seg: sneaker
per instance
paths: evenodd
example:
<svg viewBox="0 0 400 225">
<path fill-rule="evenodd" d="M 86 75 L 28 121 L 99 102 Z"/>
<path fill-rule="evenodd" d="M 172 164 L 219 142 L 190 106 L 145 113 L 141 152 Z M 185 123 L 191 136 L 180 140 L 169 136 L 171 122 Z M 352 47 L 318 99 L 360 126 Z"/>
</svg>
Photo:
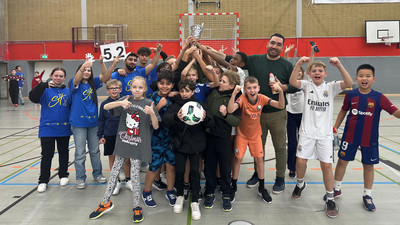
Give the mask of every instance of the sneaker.
<svg viewBox="0 0 400 225">
<path fill-rule="evenodd" d="M 222 200 L 222 208 L 224 212 L 228 212 L 232 210 L 232 205 L 230 199 L 230 197 L 223 197 Z"/>
<path fill-rule="evenodd" d="M 140 172 L 147 172 L 148 168 L 149 168 L 149 164 L 147 162 L 143 162 L 141 163 Z"/>
<path fill-rule="evenodd" d="M 101 176 L 99 176 L 95 179 L 100 183 L 106 183 L 107 181 L 107 180 L 102 174 Z"/>
<path fill-rule="evenodd" d="M 304 184 L 302 188 L 299 188 L 296 183 L 295 188 L 293 192 L 292 193 L 292 199 L 296 199 L 296 200 L 301 198 L 302 192 L 305 188 L 306 190 L 307 184 L 305 181 Z"/>
<path fill-rule="evenodd" d="M 334 190 L 334 198 L 336 198 L 340 197 L 342 193 L 341 190 L 341 189 L 338 191 Z M 327 201 L 327 198 L 326 193 L 323 198 L 324 201 Z"/>
<path fill-rule="evenodd" d="M 183 196 L 178 196 L 176 200 L 176 202 L 173 209 L 174 213 L 181 213 L 183 209 L 184 200 L 185 200 Z"/>
<path fill-rule="evenodd" d="M 251 178 L 247 181 L 246 186 L 249 188 L 255 187 L 258 183 L 259 179 L 258 181 L 258 176 L 257 172 L 254 172 Z"/>
<path fill-rule="evenodd" d="M 37 191 L 40 193 L 45 192 L 47 189 L 47 184 L 45 183 L 40 183 L 37 188 Z"/>
<path fill-rule="evenodd" d="M 167 185 L 161 181 L 161 179 L 157 181 L 155 179 L 153 182 L 152 187 L 160 191 L 163 190 L 165 190 L 167 187 Z"/>
<path fill-rule="evenodd" d="M 336 204 L 333 200 L 328 200 L 327 202 L 326 200 L 326 205 L 325 212 L 326 210 L 326 215 L 331 218 L 336 218 L 338 215 L 338 208 Z"/>
<path fill-rule="evenodd" d="M 133 208 L 133 222 L 136 223 L 142 222 L 144 218 L 142 210 L 142 207 L 138 206 L 139 207 Z"/>
<path fill-rule="evenodd" d="M 272 198 L 269 193 L 269 191 L 264 188 L 264 189 L 258 191 L 258 195 L 262 197 L 264 202 L 269 203 L 271 204 L 272 202 Z"/>
<path fill-rule="evenodd" d="M 279 194 L 283 192 L 285 188 L 285 182 L 284 178 L 280 177 L 276 177 L 272 192 L 275 194 Z"/>
<path fill-rule="evenodd" d="M 164 172 L 160 173 L 160 178 L 161 182 L 164 182 L 162 183 L 167 184 L 166 174 L 165 170 Z"/>
<path fill-rule="evenodd" d="M 96 219 L 100 217 L 104 214 L 112 210 L 114 206 L 112 202 L 110 200 L 106 206 L 103 201 L 99 204 L 99 205 L 89 216 L 90 219 Z"/>
<path fill-rule="evenodd" d="M 183 191 L 184 199 L 184 200 L 188 200 L 189 195 L 190 191 L 190 187 L 189 183 L 184 183 Z"/>
<path fill-rule="evenodd" d="M 120 191 L 122 185 L 120 181 L 118 181 L 112 194 L 113 195 L 118 195 Z"/>
<path fill-rule="evenodd" d="M 166 191 L 165 197 L 166 197 L 170 206 L 174 206 L 176 202 L 176 198 L 174 190 L 169 190 L 171 191 Z"/>
<path fill-rule="evenodd" d="M 237 189 L 238 188 L 229 187 L 231 188 L 230 193 L 230 201 L 233 202 L 235 201 L 235 196 Z"/>
<path fill-rule="evenodd" d="M 205 196 L 204 207 L 208 209 L 209 209 L 213 207 L 213 205 L 215 198 L 215 194 L 208 194 Z"/>
<path fill-rule="evenodd" d="M 296 179 L 297 176 L 296 175 L 295 171 L 290 170 L 289 173 L 289 177 L 292 179 Z"/>
<path fill-rule="evenodd" d="M 142 194 L 142 198 L 144 202 L 144 204 L 148 207 L 156 207 L 157 205 L 152 196 L 152 191 L 147 192 L 143 191 Z"/>
<path fill-rule="evenodd" d="M 84 180 L 77 180 L 76 183 L 76 187 L 79 189 L 85 189 L 86 188 L 86 184 Z"/>
<path fill-rule="evenodd" d="M 126 181 L 125 186 L 126 188 L 133 192 L 133 189 L 132 182 L 133 181 L 130 180 Z"/>
<path fill-rule="evenodd" d="M 200 180 L 206 180 L 204 172 L 201 172 L 200 175 Z"/>
<path fill-rule="evenodd" d="M 372 200 L 371 196 L 367 195 L 363 196 L 363 198 L 364 206 L 366 210 L 374 212 L 376 209 L 376 208 Z"/>
<path fill-rule="evenodd" d="M 66 177 L 62 177 L 59 182 L 60 186 L 65 186 L 69 183 L 69 179 Z"/>
<path fill-rule="evenodd" d="M 194 220 L 200 220 L 201 218 L 201 214 L 199 206 L 199 203 L 197 202 L 192 202 L 191 205 L 191 218 Z"/>
</svg>

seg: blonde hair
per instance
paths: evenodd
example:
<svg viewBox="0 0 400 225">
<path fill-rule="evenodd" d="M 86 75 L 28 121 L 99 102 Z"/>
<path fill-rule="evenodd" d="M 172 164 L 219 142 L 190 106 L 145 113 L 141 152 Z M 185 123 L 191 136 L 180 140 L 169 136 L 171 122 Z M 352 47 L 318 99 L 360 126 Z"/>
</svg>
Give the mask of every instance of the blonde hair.
<svg viewBox="0 0 400 225">
<path fill-rule="evenodd" d="M 240 77 L 237 72 L 231 70 L 227 70 L 225 71 L 221 74 L 221 78 L 222 76 L 226 76 L 230 85 L 239 85 L 240 83 Z"/>
<path fill-rule="evenodd" d="M 313 62 L 310 66 L 310 69 L 314 67 L 323 67 L 326 72 L 326 64 L 321 61 L 317 61 Z"/>
<path fill-rule="evenodd" d="M 108 88 L 113 85 L 117 86 L 121 88 L 122 87 L 122 83 L 118 80 L 116 79 L 112 79 L 108 81 L 107 80 L 106 87 Z"/>
<path fill-rule="evenodd" d="M 146 81 L 143 77 L 139 76 L 137 76 L 133 78 L 130 87 L 131 85 L 131 90 L 132 88 L 132 86 L 134 82 L 134 81 L 138 80 L 136 81 L 141 81 L 145 89 L 144 94 L 143 92 L 143 97 L 147 96 L 146 95 L 146 91 L 147 93 L 148 89 Z"/>
</svg>

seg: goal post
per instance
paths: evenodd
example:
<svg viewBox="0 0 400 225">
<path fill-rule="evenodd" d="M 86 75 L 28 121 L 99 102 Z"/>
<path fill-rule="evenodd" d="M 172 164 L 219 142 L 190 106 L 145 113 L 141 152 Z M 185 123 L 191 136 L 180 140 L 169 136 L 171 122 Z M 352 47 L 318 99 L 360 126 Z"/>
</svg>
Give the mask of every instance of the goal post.
<svg viewBox="0 0 400 225">
<path fill-rule="evenodd" d="M 179 14 L 180 47 L 182 49 L 185 44 L 185 41 L 191 33 L 190 27 L 191 25 L 200 24 L 198 25 L 204 24 L 202 34 L 199 40 L 201 44 L 209 46 L 216 50 L 220 50 L 222 48 L 227 49 L 223 52 L 228 55 L 234 55 L 235 51 L 239 51 L 239 13 L 235 12 L 228 13 L 191 13 Z"/>
</svg>

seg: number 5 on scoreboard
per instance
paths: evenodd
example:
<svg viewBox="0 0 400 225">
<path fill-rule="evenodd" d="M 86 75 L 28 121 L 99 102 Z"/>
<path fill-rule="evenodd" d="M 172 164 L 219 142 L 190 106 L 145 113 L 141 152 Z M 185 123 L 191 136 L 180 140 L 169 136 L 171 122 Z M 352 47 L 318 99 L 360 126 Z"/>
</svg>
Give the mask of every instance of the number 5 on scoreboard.
<svg viewBox="0 0 400 225">
<path fill-rule="evenodd" d="M 106 62 L 113 61 L 114 58 L 118 56 L 121 58 L 124 58 L 126 54 L 124 43 L 125 42 L 118 42 L 116 43 L 115 43 L 103 45 L 100 46 L 101 52 L 102 57 L 103 55 L 103 61 Z"/>
</svg>

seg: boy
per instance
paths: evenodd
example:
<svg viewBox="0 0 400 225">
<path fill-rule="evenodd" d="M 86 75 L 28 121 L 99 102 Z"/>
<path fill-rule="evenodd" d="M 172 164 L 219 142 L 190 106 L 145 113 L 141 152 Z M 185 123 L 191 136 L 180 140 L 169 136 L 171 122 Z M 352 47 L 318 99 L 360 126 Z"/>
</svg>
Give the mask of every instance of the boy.
<svg viewBox="0 0 400 225">
<path fill-rule="evenodd" d="M 307 185 L 304 180 L 308 159 L 312 159 L 316 158 L 320 161 L 327 197 L 326 206 L 325 210 L 328 217 L 332 218 L 336 218 L 338 214 L 338 210 L 333 198 L 333 178 L 332 167 L 333 159 L 332 142 L 333 138 L 332 129 L 333 101 L 335 96 L 341 92 L 346 88 L 350 88 L 353 83 L 351 78 L 340 62 L 338 58 L 332 58 L 328 61 L 340 71 L 343 81 L 325 82 L 324 79 L 327 75 L 325 64 L 319 61 L 311 63 L 311 70 L 309 75 L 313 81 L 297 80 L 301 65 L 309 62 L 309 57 L 302 57 L 297 63 L 294 68 L 289 81 L 292 86 L 302 90 L 304 94 L 304 106 L 302 119 L 299 131 L 299 138 L 297 150 L 296 168 L 297 174 L 297 184 L 292 194 L 292 199 L 300 199 L 302 191 L 306 188 Z"/>
<path fill-rule="evenodd" d="M 184 123 L 181 108 L 184 104 L 190 101 L 194 101 L 198 102 L 194 96 L 195 88 L 195 84 L 192 80 L 184 79 L 178 83 L 179 93 L 173 100 L 172 104 L 163 115 L 162 120 L 162 125 L 170 129 L 170 131 L 172 138 L 172 147 L 175 153 L 175 175 L 175 185 L 177 192 L 177 198 L 174 207 L 174 213 L 181 213 L 183 209 L 184 198 L 183 193 L 185 166 L 187 158 L 190 162 L 190 181 L 192 189 L 192 199 L 191 208 L 192 214 L 191 216 L 193 220 L 199 220 L 201 217 L 201 213 L 199 208 L 200 176 L 199 167 L 200 157 L 206 146 L 206 128 L 212 126 L 212 119 L 209 112 L 203 111 L 203 117 L 200 123 L 195 125 L 190 126 Z"/>
<path fill-rule="evenodd" d="M 258 81 L 255 77 L 250 76 L 245 79 L 244 84 L 244 93 L 235 101 L 236 94 L 241 90 L 241 86 L 236 86 L 229 101 L 228 109 L 228 113 L 232 113 L 239 108 L 242 110 L 241 115 L 242 119 L 239 126 L 237 127 L 234 152 L 235 156 L 233 160 L 232 177 L 232 182 L 231 199 L 234 199 L 234 195 L 237 189 L 237 180 L 241 163 L 248 145 L 252 157 L 255 159 L 259 183 L 258 191 L 258 195 L 262 197 L 265 202 L 271 203 L 272 199 L 269 193 L 264 186 L 264 172 L 263 149 L 261 137 L 262 132 L 260 123 L 261 109 L 266 105 L 281 109 L 285 108 L 285 102 L 283 92 L 278 83 L 274 84 L 271 88 L 279 92 L 279 101 L 272 100 L 264 95 L 258 93 L 260 89 Z"/>
<path fill-rule="evenodd" d="M 146 173 L 145 182 L 145 187 L 142 194 L 143 201 L 147 207 L 156 207 L 157 205 L 153 198 L 151 188 L 154 182 L 165 184 L 161 180 L 157 181 L 155 179 L 164 163 L 166 164 L 167 188 L 165 196 L 167 199 L 170 206 L 174 206 L 176 199 L 174 190 L 175 172 L 175 157 L 170 147 L 171 137 L 169 133 L 169 129 L 161 125 L 160 125 L 159 129 L 153 132 L 152 141 L 152 160 Z M 154 101 L 159 114 L 161 117 L 166 112 L 171 103 L 169 96 L 174 85 L 173 81 L 174 79 L 172 71 L 168 70 L 163 70 L 158 73 L 157 78 L 157 87 L 158 91 L 150 95 L 150 99 Z M 155 185 L 155 188 L 159 189 L 159 185 Z"/>
<path fill-rule="evenodd" d="M 363 202 L 366 210 L 371 211 L 375 211 L 376 209 L 371 197 L 374 175 L 374 164 L 379 164 L 379 152 L 378 145 L 380 112 L 383 109 L 397 118 L 400 118 L 400 111 L 381 93 L 374 91 L 371 87 L 376 80 L 374 67 L 368 64 L 363 64 L 358 67 L 355 79 L 359 86 L 358 88 L 348 92 L 345 97 L 342 108 L 339 113 L 334 127 L 338 129 L 348 111 L 351 111 L 348 115 L 338 155 L 339 159 L 335 170 L 334 193 L 335 198 L 341 196 L 341 184 L 349 161 L 353 161 L 359 145 L 361 147 L 362 161 L 363 167 L 364 187 Z"/>
<path fill-rule="evenodd" d="M 104 145 L 104 155 L 108 156 L 109 162 L 109 167 L 111 171 L 115 159 L 115 155 L 113 154 L 114 150 L 119 121 L 121 117 L 114 117 L 110 114 L 109 110 L 104 110 L 104 105 L 110 102 L 114 102 L 120 98 L 120 94 L 122 90 L 122 84 L 119 80 L 113 79 L 106 82 L 106 92 L 110 95 L 107 99 L 101 103 L 99 116 L 98 119 L 98 130 L 97 135 L 99 139 L 99 143 Z M 119 179 L 114 190 L 113 195 L 117 195 L 119 193 L 121 186 L 120 180 Z"/>
</svg>

